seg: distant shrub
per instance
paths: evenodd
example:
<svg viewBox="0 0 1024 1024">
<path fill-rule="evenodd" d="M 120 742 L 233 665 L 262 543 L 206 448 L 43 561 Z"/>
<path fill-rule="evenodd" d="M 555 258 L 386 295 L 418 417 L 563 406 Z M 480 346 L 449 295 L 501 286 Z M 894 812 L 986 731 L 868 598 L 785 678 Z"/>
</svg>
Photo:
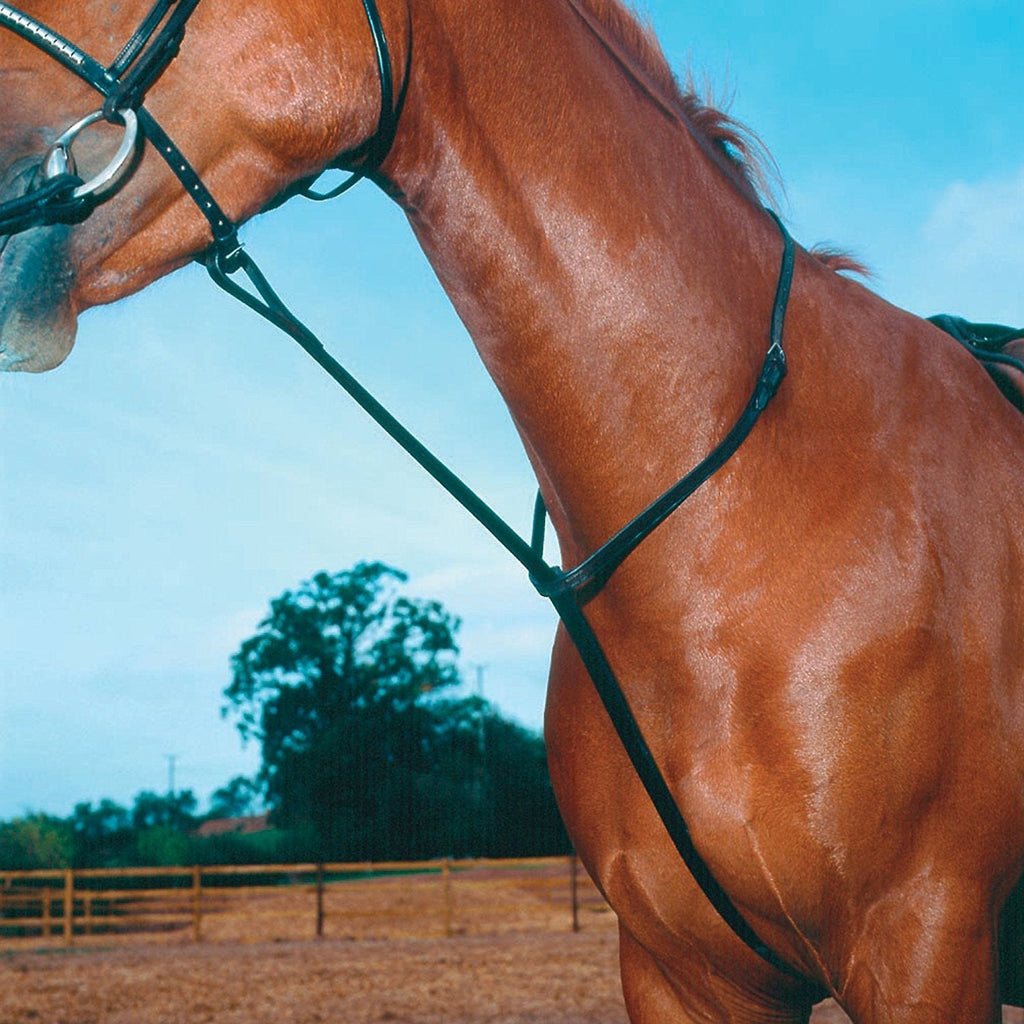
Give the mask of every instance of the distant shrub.
<svg viewBox="0 0 1024 1024">
<path fill-rule="evenodd" d="M 71 827 L 67 822 L 44 814 L 37 814 L 0 823 L 0 870 L 25 870 L 68 867 L 71 863 L 72 845 Z"/>
</svg>

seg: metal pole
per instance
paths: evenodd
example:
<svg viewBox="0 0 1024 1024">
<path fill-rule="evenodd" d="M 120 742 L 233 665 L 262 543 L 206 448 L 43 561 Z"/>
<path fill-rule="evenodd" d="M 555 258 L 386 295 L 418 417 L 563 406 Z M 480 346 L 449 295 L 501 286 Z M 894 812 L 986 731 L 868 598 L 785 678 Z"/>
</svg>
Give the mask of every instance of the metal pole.
<svg viewBox="0 0 1024 1024">
<path fill-rule="evenodd" d="M 168 762 L 168 795 L 173 798 L 175 794 L 175 768 L 177 755 L 171 754 L 166 754 L 165 757 Z"/>
</svg>

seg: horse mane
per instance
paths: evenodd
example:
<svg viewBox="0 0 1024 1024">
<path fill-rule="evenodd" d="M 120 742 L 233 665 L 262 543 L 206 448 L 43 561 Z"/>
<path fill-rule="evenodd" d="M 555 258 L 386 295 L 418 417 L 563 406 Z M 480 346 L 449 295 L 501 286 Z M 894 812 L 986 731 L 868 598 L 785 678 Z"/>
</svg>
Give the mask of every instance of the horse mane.
<svg viewBox="0 0 1024 1024">
<path fill-rule="evenodd" d="M 684 90 L 672 69 L 651 26 L 645 23 L 620 0 L 571 0 L 572 4 L 584 10 L 601 25 L 615 46 L 616 53 L 630 60 L 646 82 L 658 90 L 657 100 L 673 108 L 744 194 L 759 206 L 772 199 L 773 184 L 779 181 L 777 166 L 764 143 L 751 131 L 716 106 L 703 100 L 690 80 Z M 871 276 L 865 266 L 851 255 L 831 247 L 816 246 L 809 251 L 812 256 L 830 270 Z"/>
<path fill-rule="evenodd" d="M 743 192 L 760 204 L 762 196 L 771 192 L 769 181 L 775 177 L 773 161 L 766 148 L 754 134 L 723 111 L 700 97 L 691 81 L 685 89 L 681 87 L 650 25 L 642 23 L 638 16 L 621 0 L 572 0 L 574 5 L 585 10 L 604 29 L 619 55 L 628 59 L 644 80 L 658 91 L 657 99 L 673 109 L 718 159 Z M 765 171 L 770 165 L 772 173 Z"/>
</svg>

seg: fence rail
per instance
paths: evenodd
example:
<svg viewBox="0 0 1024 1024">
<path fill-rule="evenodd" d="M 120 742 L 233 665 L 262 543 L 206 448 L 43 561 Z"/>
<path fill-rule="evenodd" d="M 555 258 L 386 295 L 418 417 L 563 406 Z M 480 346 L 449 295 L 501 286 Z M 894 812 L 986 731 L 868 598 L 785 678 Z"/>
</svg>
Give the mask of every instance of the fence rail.
<svg viewBox="0 0 1024 1024">
<path fill-rule="evenodd" d="M 300 864 L 24 871 L 0 871 L 0 940 L 9 945 L 30 941 L 74 943 L 94 937 L 176 938 L 194 941 L 240 941 L 332 935 L 356 938 L 500 932 L 542 927 L 580 930 L 585 920 L 595 921 L 609 909 L 575 857 L 539 859 Z"/>
</svg>

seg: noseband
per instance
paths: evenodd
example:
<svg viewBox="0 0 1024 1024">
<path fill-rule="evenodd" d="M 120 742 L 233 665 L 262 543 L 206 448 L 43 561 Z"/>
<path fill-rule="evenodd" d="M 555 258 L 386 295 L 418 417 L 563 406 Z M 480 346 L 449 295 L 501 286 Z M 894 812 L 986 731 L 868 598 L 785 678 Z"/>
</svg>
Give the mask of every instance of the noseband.
<svg viewBox="0 0 1024 1024">
<path fill-rule="evenodd" d="M 212 244 L 201 257 L 215 283 L 294 339 L 361 407 L 524 566 L 539 593 L 550 600 L 577 649 L 625 749 L 680 856 L 709 901 L 735 934 L 765 961 L 819 999 L 824 993 L 761 940 L 714 877 L 697 846 L 582 608 L 595 597 L 630 553 L 738 451 L 786 376 L 783 329 L 794 269 L 794 243 L 778 217 L 768 210 L 783 238 L 783 253 L 769 331 L 769 348 L 750 399 L 730 431 L 706 458 L 574 569 L 563 571 L 543 560 L 545 508 L 538 495 L 531 541 L 527 542 L 412 434 L 326 351 L 320 341 L 283 303 L 237 238 L 237 226 L 221 209 L 192 166 L 143 105 L 146 94 L 176 56 L 188 21 L 200 0 L 159 0 L 108 68 L 47 27 L 0 1 L 0 22 L 86 81 L 105 98 L 102 107 L 68 127 L 48 149 L 28 193 L 0 204 L 0 238 L 35 227 L 81 221 L 126 184 L 142 136 L 156 148 L 210 224 Z M 374 42 L 381 89 L 381 109 L 376 133 L 359 149 L 341 156 L 329 166 L 351 169 L 350 177 L 325 194 L 314 191 L 307 180 L 291 188 L 280 199 L 299 194 L 312 199 L 332 199 L 378 168 L 390 149 L 397 127 L 390 53 L 375 0 L 362 0 Z M 78 134 L 102 120 L 125 127 L 122 143 L 106 168 L 87 182 L 78 177 L 71 150 Z M 235 283 L 232 274 L 243 271 L 255 291 Z"/>
</svg>

